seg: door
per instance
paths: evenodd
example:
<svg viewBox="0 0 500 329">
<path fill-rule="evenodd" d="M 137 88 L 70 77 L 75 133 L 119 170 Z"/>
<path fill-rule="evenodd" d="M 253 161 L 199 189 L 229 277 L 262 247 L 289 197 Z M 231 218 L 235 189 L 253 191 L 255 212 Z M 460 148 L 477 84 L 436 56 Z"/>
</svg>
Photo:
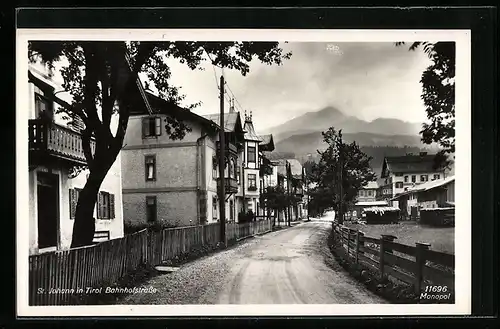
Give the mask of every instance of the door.
<svg viewBox="0 0 500 329">
<path fill-rule="evenodd" d="M 57 247 L 58 237 L 59 204 L 58 203 L 58 176 L 53 174 L 37 172 L 38 179 L 37 186 L 37 199 L 38 221 L 38 247 L 39 249 L 51 247 Z"/>
<path fill-rule="evenodd" d="M 412 220 L 416 220 L 418 216 L 418 210 L 416 206 L 411 206 L 411 218 Z"/>
</svg>

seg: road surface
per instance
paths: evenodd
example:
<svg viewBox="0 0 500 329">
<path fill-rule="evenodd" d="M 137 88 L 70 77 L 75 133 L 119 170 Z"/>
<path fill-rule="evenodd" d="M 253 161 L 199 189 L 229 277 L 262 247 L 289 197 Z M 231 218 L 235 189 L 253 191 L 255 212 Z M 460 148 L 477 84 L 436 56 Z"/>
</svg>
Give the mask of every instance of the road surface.
<svg viewBox="0 0 500 329">
<path fill-rule="evenodd" d="M 335 304 L 386 303 L 382 299 L 369 291 L 361 284 L 347 274 L 333 258 L 325 242 L 332 223 L 325 221 L 311 221 L 289 228 L 263 235 L 250 239 L 238 246 L 200 259 L 185 265 L 178 271 L 153 278 L 143 287 L 154 287 L 158 291 L 154 294 L 136 294 L 127 296 L 119 301 L 120 304 Z"/>
</svg>

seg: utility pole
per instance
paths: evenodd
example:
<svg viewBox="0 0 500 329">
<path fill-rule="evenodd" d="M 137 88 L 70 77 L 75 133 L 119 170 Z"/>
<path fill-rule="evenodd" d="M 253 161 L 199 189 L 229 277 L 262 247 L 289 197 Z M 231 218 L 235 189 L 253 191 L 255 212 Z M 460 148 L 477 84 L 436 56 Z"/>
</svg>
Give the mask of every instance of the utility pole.
<svg viewBox="0 0 500 329">
<path fill-rule="evenodd" d="M 219 191 L 220 232 L 221 237 L 221 241 L 225 246 L 227 245 L 226 236 L 226 229 L 225 206 L 225 141 L 224 106 L 224 85 L 225 83 L 223 74 L 220 78 L 220 120 L 219 143 L 219 178 L 220 182 Z"/>
<path fill-rule="evenodd" d="M 344 166 L 343 151 L 342 130 L 339 130 L 339 156 L 340 172 L 339 177 L 340 175 L 340 182 L 339 187 L 340 191 L 339 196 L 339 224 L 343 224 L 344 215 L 343 202 L 343 168 Z"/>
<path fill-rule="evenodd" d="M 287 205 L 288 225 L 289 226 L 291 226 L 291 222 L 290 203 L 290 182 L 291 184 L 290 175 L 290 165 L 287 161 L 286 163 L 287 183 L 287 194 L 288 198 Z"/>
</svg>

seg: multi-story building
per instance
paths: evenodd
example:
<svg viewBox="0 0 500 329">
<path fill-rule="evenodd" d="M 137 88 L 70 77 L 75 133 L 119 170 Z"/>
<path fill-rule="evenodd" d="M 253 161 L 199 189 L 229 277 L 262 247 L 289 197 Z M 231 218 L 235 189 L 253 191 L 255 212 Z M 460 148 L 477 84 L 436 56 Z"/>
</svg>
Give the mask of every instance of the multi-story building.
<svg viewBox="0 0 500 329">
<path fill-rule="evenodd" d="M 75 171 L 71 169 L 86 165 L 86 158 L 83 151 L 81 131 L 86 127 L 78 116 L 71 120 L 67 119 L 58 109 L 70 107 L 69 103 L 55 95 L 55 90 L 59 91 L 64 89 L 52 80 L 44 71 L 31 66 L 28 72 L 29 94 L 29 103 L 28 110 L 29 152 L 29 241 L 30 254 L 70 248 L 71 244 L 76 206 L 79 193 L 85 185 L 89 170 Z M 95 224 L 95 241 L 123 237 L 123 218 L 121 184 L 122 178 L 119 154 L 103 181 L 98 196 L 98 202 L 94 210 Z M 95 144 L 91 140 L 91 149 L 94 150 Z"/>
<path fill-rule="evenodd" d="M 360 202 L 367 202 L 376 201 L 376 193 L 378 189 L 378 183 L 375 181 L 371 181 L 373 182 L 368 182 L 368 184 L 360 189 L 358 192 L 357 201 Z"/>
<path fill-rule="evenodd" d="M 404 156 L 390 157 L 385 157 L 383 164 L 381 176 L 381 183 L 377 192 L 377 199 L 382 200 L 389 200 L 415 186 L 426 182 L 443 178 L 446 173 L 444 169 L 435 169 L 435 155 L 422 152 L 418 155 L 408 154 Z M 391 201 L 393 207 L 398 207 L 398 200 Z"/>
<path fill-rule="evenodd" d="M 260 167 L 262 150 L 260 148 L 261 139 L 256 133 L 252 119 L 252 114 L 249 115 L 245 114 L 245 120 L 243 129 L 245 132 L 243 146 L 239 154 L 241 173 L 240 181 L 241 181 L 238 191 L 236 195 L 239 207 L 239 212 L 246 212 L 251 211 L 255 214 L 258 214 L 260 206 L 259 203 L 260 192 L 259 188 L 260 176 Z"/>
<path fill-rule="evenodd" d="M 430 208 L 440 208 L 455 207 L 455 176 L 450 176 L 446 178 L 441 178 L 418 185 L 394 197 L 399 203 L 402 217 L 414 220 L 418 218 L 421 209 Z"/>
<path fill-rule="evenodd" d="M 376 181 L 372 181 L 358 191 L 358 195 L 355 203 L 351 211 L 351 217 L 362 218 L 363 209 L 373 207 L 383 207 L 388 205 L 388 202 L 384 200 L 377 200 L 376 196 L 379 185 Z"/>
<path fill-rule="evenodd" d="M 142 110 L 132 111 L 125 139 L 125 146 L 122 152 L 122 167 L 124 176 L 123 187 L 123 203 L 125 220 L 143 224 L 161 222 L 166 225 L 179 226 L 196 225 L 220 221 L 218 189 L 219 184 L 225 183 L 226 221 L 236 221 L 236 196 L 238 185 L 242 183 L 238 178 L 238 158 L 244 144 L 242 123 L 238 112 L 225 113 L 225 125 L 226 165 L 224 178 L 219 177 L 219 163 L 218 159 L 220 122 L 219 114 L 202 116 L 167 102 L 147 91 L 147 96 L 153 109 L 154 116 Z M 177 118 L 190 128 L 182 139 L 171 140 L 169 132 L 164 129 L 169 118 Z"/>
</svg>

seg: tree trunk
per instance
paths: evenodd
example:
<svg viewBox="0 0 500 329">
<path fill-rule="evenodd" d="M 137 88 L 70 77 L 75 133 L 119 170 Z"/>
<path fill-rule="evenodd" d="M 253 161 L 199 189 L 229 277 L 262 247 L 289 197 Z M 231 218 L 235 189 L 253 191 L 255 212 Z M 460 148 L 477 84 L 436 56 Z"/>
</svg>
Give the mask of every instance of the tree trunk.
<svg viewBox="0 0 500 329">
<path fill-rule="evenodd" d="M 103 181 L 116 158 L 118 154 L 109 154 L 113 151 L 105 151 L 108 153 L 98 157 L 97 155 L 94 159 L 94 164 L 84 187 L 81 191 L 78 200 L 75 214 L 75 218 L 73 228 L 71 248 L 75 248 L 92 244 L 95 232 L 95 227 L 94 208 L 95 210 L 99 190 Z"/>
</svg>

